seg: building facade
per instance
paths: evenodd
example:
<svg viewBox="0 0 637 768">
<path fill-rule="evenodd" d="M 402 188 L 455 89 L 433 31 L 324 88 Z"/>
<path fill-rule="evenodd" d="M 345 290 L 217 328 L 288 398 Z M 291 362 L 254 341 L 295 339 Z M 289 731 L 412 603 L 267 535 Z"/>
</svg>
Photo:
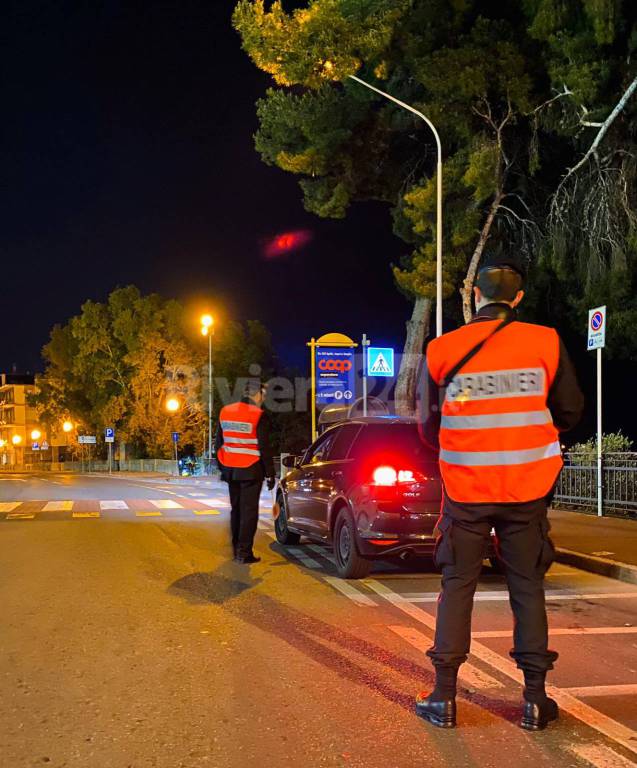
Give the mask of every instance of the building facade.
<svg viewBox="0 0 637 768">
<path fill-rule="evenodd" d="M 45 429 L 39 425 L 36 410 L 28 404 L 28 396 L 36 391 L 34 376 L 10 373 L 0 375 L 0 468 L 31 466 L 39 461 L 50 460 L 50 452 L 40 450 L 43 444 L 47 446 L 47 437 Z M 39 433 L 39 437 L 35 439 L 31 436 Z"/>
</svg>

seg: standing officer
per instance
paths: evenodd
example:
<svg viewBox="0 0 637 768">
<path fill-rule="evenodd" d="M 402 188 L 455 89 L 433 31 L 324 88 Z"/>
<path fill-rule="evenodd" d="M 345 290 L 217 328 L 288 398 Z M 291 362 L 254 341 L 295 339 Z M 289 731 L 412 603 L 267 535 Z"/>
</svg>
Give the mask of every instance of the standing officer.
<svg viewBox="0 0 637 768">
<path fill-rule="evenodd" d="M 524 674 L 524 706 L 521 727 L 537 731 L 559 716 L 556 702 L 545 693 L 545 679 L 558 655 L 549 649 L 543 578 L 555 555 L 548 533 L 547 503 L 562 466 L 559 432 L 573 428 L 582 416 L 583 398 L 564 345 L 554 329 L 517 321 L 516 308 L 522 299 L 523 271 L 514 259 L 500 259 L 480 269 L 474 289 L 477 313 L 469 324 L 430 342 L 427 352 L 428 390 L 424 399 L 423 438 L 440 449 L 440 465 L 444 494 L 435 559 L 442 572 L 434 645 L 428 652 L 436 670 L 436 685 L 431 695 L 420 694 L 416 701 L 417 713 L 436 726 L 453 727 L 456 723 L 456 680 L 459 666 L 467 659 L 470 647 L 473 598 L 492 528 L 496 531 L 499 555 L 503 563 L 515 620 L 513 658 Z"/>
<path fill-rule="evenodd" d="M 265 396 L 264 390 L 257 382 L 248 382 L 241 401 L 226 405 L 221 409 L 215 443 L 217 461 L 223 481 L 228 482 L 231 507 L 231 532 L 235 562 L 250 564 L 261 561 L 253 552 L 253 542 L 258 523 L 259 501 L 263 480 L 267 477 L 267 488 L 274 489 L 275 479 L 273 459 L 269 443 L 269 420 L 261 407 Z"/>
</svg>

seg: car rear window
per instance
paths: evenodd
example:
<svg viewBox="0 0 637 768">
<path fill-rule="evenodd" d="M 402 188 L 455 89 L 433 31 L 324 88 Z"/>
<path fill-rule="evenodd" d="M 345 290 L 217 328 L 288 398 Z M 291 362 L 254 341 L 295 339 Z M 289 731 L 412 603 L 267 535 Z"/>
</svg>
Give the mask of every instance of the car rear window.
<svg viewBox="0 0 637 768">
<path fill-rule="evenodd" d="M 375 459 L 391 462 L 401 461 L 418 466 L 433 464 L 437 466 L 438 458 L 436 453 L 421 441 L 416 424 L 368 424 L 361 431 L 356 439 L 350 455 L 357 459 L 367 461 Z"/>
</svg>

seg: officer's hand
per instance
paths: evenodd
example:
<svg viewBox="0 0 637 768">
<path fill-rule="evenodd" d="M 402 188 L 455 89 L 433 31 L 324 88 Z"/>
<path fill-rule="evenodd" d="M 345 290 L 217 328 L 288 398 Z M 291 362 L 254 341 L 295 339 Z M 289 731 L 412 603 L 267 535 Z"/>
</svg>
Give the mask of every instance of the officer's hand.
<svg viewBox="0 0 637 768">
<path fill-rule="evenodd" d="M 271 478 L 267 478 L 267 487 L 270 491 L 274 489 L 276 482 L 275 478 L 273 477 L 269 477 Z"/>
</svg>

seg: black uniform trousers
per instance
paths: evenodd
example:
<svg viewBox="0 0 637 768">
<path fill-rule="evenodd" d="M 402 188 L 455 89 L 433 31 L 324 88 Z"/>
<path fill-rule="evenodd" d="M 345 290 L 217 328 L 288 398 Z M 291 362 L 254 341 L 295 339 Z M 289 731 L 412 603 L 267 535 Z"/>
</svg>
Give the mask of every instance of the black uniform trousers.
<svg viewBox="0 0 637 768">
<path fill-rule="evenodd" d="M 514 616 L 514 646 L 510 654 L 520 669 L 535 672 L 544 672 L 552 668 L 558 654 L 548 649 L 548 630 L 543 579 L 554 557 L 555 550 L 550 540 L 546 500 L 537 501 L 523 507 L 502 505 L 472 505 L 470 510 L 445 499 L 442 516 L 438 524 L 440 535 L 437 541 L 435 559 L 442 572 L 441 592 L 439 597 L 434 645 L 427 653 L 435 666 L 457 668 L 467 659 L 470 648 L 473 599 L 489 540 L 491 528 L 495 528 L 500 558 L 504 565 L 510 603 Z"/>
<path fill-rule="evenodd" d="M 236 555 L 245 556 L 252 554 L 253 543 L 258 521 L 260 492 L 263 484 L 263 477 L 261 473 L 258 477 L 244 480 L 229 480 L 229 492 L 231 507 L 230 517 L 232 542 Z"/>
</svg>

